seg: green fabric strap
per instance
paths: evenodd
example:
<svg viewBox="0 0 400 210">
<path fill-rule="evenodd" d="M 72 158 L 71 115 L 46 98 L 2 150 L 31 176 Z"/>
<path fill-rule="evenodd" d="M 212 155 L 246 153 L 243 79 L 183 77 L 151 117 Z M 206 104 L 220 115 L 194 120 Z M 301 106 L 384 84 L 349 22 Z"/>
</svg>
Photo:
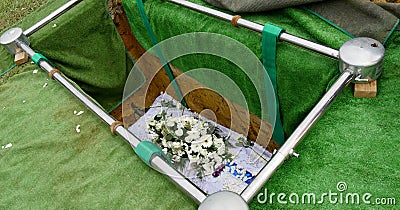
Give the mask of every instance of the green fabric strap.
<svg viewBox="0 0 400 210">
<path fill-rule="evenodd" d="M 13 65 L 8 68 L 8 69 L 4 71 L 0 71 L 0 77 L 4 76 L 4 75 L 13 69 L 18 65 L 14 64 Z"/>
<path fill-rule="evenodd" d="M 152 142 L 148 141 L 141 141 L 135 149 L 134 151 L 147 165 L 151 166 L 151 161 L 154 157 L 155 155 L 158 156 L 159 156 L 165 160 L 170 163 L 170 160 L 161 149 L 157 145 Z"/>
<path fill-rule="evenodd" d="M 147 32 L 153 44 L 154 45 L 159 58 L 160 59 L 172 85 L 181 103 L 186 107 L 188 107 L 185 101 L 181 91 L 178 85 L 175 80 L 175 78 L 169 64 L 164 57 L 161 50 L 158 45 L 158 42 L 152 29 L 148 18 L 145 12 L 144 7 L 143 0 L 136 0 L 138 7 L 140 15 L 145 26 Z"/>
<path fill-rule="evenodd" d="M 273 86 L 276 97 L 276 115 L 275 124 L 273 132 L 273 138 L 275 142 L 281 145 L 285 142 L 284 136 L 284 132 L 282 123 L 280 115 L 280 109 L 278 96 L 277 91 L 276 63 L 276 50 L 277 46 L 276 46 L 279 36 L 284 29 L 270 24 L 266 24 L 263 29 L 262 34 L 262 59 L 264 67 L 268 74 Z"/>
<path fill-rule="evenodd" d="M 50 63 L 48 59 L 43 55 L 40 53 L 35 53 L 32 57 L 32 61 L 37 65 L 39 65 L 40 60 L 44 60 L 48 62 L 49 63 Z"/>
</svg>

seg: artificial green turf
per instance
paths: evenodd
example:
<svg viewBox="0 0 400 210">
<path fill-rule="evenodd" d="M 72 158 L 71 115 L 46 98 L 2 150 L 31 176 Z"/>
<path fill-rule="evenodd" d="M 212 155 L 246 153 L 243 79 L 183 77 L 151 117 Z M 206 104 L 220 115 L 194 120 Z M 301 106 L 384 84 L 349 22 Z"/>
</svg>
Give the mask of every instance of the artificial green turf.
<svg viewBox="0 0 400 210">
<path fill-rule="evenodd" d="M 194 202 L 187 197 L 165 177 L 152 170 L 137 157 L 129 145 L 120 138 L 112 135 L 107 127 L 98 117 L 93 114 L 70 93 L 54 80 L 48 80 L 48 75 L 41 71 L 37 75 L 31 72 L 38 67 L 31 65 L 26 65 L 21 73 L 10 78 L 7 83 L 0 86 L 0 123 L 1 127 L 0 140 L 0 145 L 13 144 L 11 148 L 0 150 L 0 209 L 7 209 L 112 209 L 117 208 L 132 209 L 152 209 L 156 203 L 162 203 L 163 208 L 176 209 L 184 204 L 184 209 L 190 209 Z M 73 114 L 74 110 L 85 112 L 79 116 Z M 81 132 L 77 133 L 75 129 L 77 124 L 81 125 Z M 43 83 L 48 83 L 47 87 L 43 88 Z M 161 193 L 163 196 L 154 196 Z"/>
<path fill-rule="evenodd" d="M 378 97 L 374 99 L 359 99 L 353 97 L 352 85 L 343 92 L 311 131 L 298 148 L 302 158 L 288 160 L 264 187 L 271 192 L 277 193 L 314 193 L 319 197 L 322 193 L 337 192 L 336 185 L 340 180 L 348 184 L 348 193 L 371 193 L 374 197 L 394 197 L 399 200 L 400 173 L 398 145 L 400 141 L 398 117 L 400 110 L 397 99 L 400 89 L 400 85 L 396 84 L 398 75 L 400 51 L 400 34 L 396 31 L 386 44 L 387 50 L 383 75 L 379 80 Z M 285 131 L 288 135 L 292 132 L 323 94 L 335 78 L 335 73 L 338 67 L 337 62 L 284 43 L 279 43 L 277 59 L 278 91 Z M 229 23 L 168 3 L 149 0 L 145 2 L 146 10 L 153 28 L 160 41 L 179 34 L 197 31 L 212 32 L 226 35 L 238 40 L 248 46 L 261 59 L 261 36 L 242 28 L 234 28 Z M 301 9 L 290 8 L 261 14 L 241 14 L 243 18 L 264 24 L 271 23 L 283 27 L 288 32 L 337 49 L 346 41 L 350 39 L 347 35 L 330 26 L 325 22 Z M 214 58 L 195 57 L 185 58 L 172 63 L 185 71 L 198 66 L 233 71 L 231 66 Z M 134 1 L 123 1 L 124 7 L 130 20 L 132 31 L 146 49 L 151 45 L 142 24 Z M 327 199 L 324 205 L 291 205 L 288 207 L 301 209 L 308 208 L 378 208 L 378 206 L 360 205 L 330 204 Z M 262 204 L 255 200 L 250 203 L 251 209 L 263 209 L 267 208 L 280 209 L 285 208 L 289 206 L 278 204 L 276 198 L 273 204 Z M 242 85 L 244 94 L 252 94 L 247 85 Z M 243 82 L 243 77 L 237 76 L 236 81 Z M 253 111 L 258 108 L 254 106 L 249 109 Z M 200 0 L 193 1 L 205 5 Z"/>
<path fill-rule="evenodd" d="M 49 59 L 64 73 L 78 84 L 93 97 L 97 100 L 101 102 L 105 109 L 110 109 L 120 102 L 125 81 L 132 66 L 132 61 L 127 57 L 124 45 L 110 17 L 106 8 L 104 0 L 91 0 L 87 1 L 83 1 L 63 15 L 50 23 L 30 37 L 31 47 L 44 55 Z M 16 25 L 25 30 L 37 22 L 68 1 L 64 0 L 62 1 L 50 1 L 43 7 L 26 17 L 22 22 Z M 13 57 L 1 47 L 0 54 L 0 71 L 3 71 L 12 65 Z"/>
<path fill-rule="evenodd" d="M 111 135 L 107 126 L 61 86 L 51 79 L 45 73 L 31 74 L 35 66 L 29 64 L 17 69 L 17 73 L 0 86 L 0 145 L 13 144 L 10 149 L 0 149 L 0 209 L 54 209 L 58 208 L 77 209 L 108 209 L 112 208 L 135 209 L 196 209 L 195 203 L 162 175 L 150 169 L 138 159 L 128 144 L 120 138 Z M 374 99 L 357 99 L 352 96 L 352 87 L 347 88 L 336 100 L 299 146 L 297 150 L 301 155 L 299 159 L 290 159 L 275 173 L 265 186 L 269 193 L 314 193 L 318 196 L 329 191 L 336 192 L 336 184 L 341 181 L 346 182 L 350 193 L 371 193 L 374 197 L 396 197 L 397 206 L 387 205 L 387 209 L 395 209 L 400 203 L 400 154 L 398 148 L 400 141 L 399 101 L 400 89 L 399 80 L 400 32 L 396 31 L 386 45 L 387 52 L 382 76 L 379 80 L 378 96 Z M 337 67 L 337 63 L 280 42 L 278 52 L 278 78 L 279 93 L 287 133 L 293 129 L 326 89 Z M 348 38 L 317 18 L 297 9 L 288 9 L 262 15 L 251 15 L 246 18 L 262 22 L 268 20 L 284 27 L 287 31 L 337 48 Z M 250 209 L 285 209 L 289 208 L 306 209 L 379 209 L 378 205 L 330 204 L 327 200 L 324 205 L 281 205 L 275 199 L 273 204 L 259 204 L 256 199 L 250 203 Z M 227 23 L 225 33 L 246 43 L 259 57 L 261 36 L 243 29 L 235 29 Z M 181 21 L 195 22 L 197 18 L 202 21 L 202 16 L 184 12 L 181 8 L 157 1 L 147 1 L 153 4 L 152 9 L 166 7 L 170 12 L 158 13 L 154 12 L 152 17 L 162 16 L 165 26 L 169 14 L 182 14 Z M 93 12 L 86 18 L 97 17 L 105 11 L 91 9 L 93 0 L 86 0 L 80 10 Z M 81 28 L 91 28 L 82 17 L 66 13 L 64 18 L 73 22 L 81 21 Z M 39 47 L 39 43 L 48 42 L 53 43 L 55 37 L 45 36 L 41 39 L 32 40 L 32 45 Z M 204 28 L 219 28 L 220 22 L 210 20 Z M 82 116 L 73 115 L 74 110 L 85 110 Z M 81 124 L 81 133 L 77 134 L 74 127 Z M 75 45 L 73 41 L 66 39 L 64 45 Z M 93 63 L 103 61 L 98 57 L 93 57 Z M 138 31 L 134 31 L 138 38 L 144 42 Z M 38 11 L 51 10 L 49 5 Z M 5 69 L 8 65 L 0 63 L 0 68 Z M 70 60 L 69 54 L 65 54 L 65 59 Z M 47 81 L 48 87 L 42 87 Z M 191 15 L 196 19 L 190 20 Z"/>
<path fill-rule="evenodd" d="M 319 100 L 337 69 L 337 62 L 285 43 L 278 43 L 277 59 L 278 94 L 281 105 L 284 128 L 286 133 L 290 134 L 314 104 Z M 243 28 L 235 28 L 229 23 L 168 3 L 161 4 L 155 1 L 146 1 L 145 5 L 152 26 L 159 41 L 184 33 L 197 32 L 211 32 L 226 35 L 244 44 L 261 59 L 261 35 Z M 262 23 L 271 23 L 284 28 L 287 32 L 320 42 L 330 40 L 324 43 L 329 46 L 338 48 L 343 42 L 350 39 L 347 35 L 340 33 L 335 29 L 315 16 L 309 15 L 306 11 L 295 9 L 286 9 L 262 14 L 247 14 L 242 16 L 247 19 Z M 259 115 L 260 109 L 256 95 L 251 83 L 239 69 L 224 59 L 209 55 L 201 55 L 196 54 L 181 57 L 171 62 L 185 71 L 197 68 L 208 68 L 220 71 L 231 78 L 241 89 L 247 100 L 251 112 Z M 142 23 L 134 1 L 123 1 L 124 7 L 128 15 L 133 33 L 144 47 L 148 48 L 152 45 Z M 299 94 L 292 90 L 303 90 L 305 94 Z M 315 22 L 314 26 L 304 25 L 309 22 Z M 316 26 L 321 27 L 325 30 L 316 31 Z M 195 2 L 205 5 L 202 1 L 197 0 Z M 309 81 L 308 83 L 296 81 Z"/>
</svg>

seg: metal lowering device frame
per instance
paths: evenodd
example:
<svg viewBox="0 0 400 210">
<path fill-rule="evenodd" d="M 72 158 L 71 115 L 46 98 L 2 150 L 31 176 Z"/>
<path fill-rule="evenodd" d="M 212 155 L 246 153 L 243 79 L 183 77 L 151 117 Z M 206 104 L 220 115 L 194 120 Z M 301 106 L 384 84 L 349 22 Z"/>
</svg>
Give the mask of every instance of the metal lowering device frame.
<svg viewBox="0 0 400 210">
<path fill-rule="evenodd" d="M 240 195 L 232 192 L 223 191 L 210 195 L 204 193 L 173 167 L 169 163 L 160 153 L 152 153 L 145 161 L 151 166 L 168 176 L 172 181 L 178 185 L 200 205 L 199 209 L 218 209 L 225 208 L 248 209 L 247 202 L 251 201 L 256 194 L 286 159 L 295 154 L 294 149 L 321 116 L 338 94 L 352 82 L 367 82 L 375 80 L 379 77 L 382 71 L 382 66 L 385 50 L 381 43 L 371 38 L 355 38 L 346 42 L 337 50 L 296 36 L 283 31 L 279 36 L 279 40 L 304 48 L 338 61 L 341 74 L 330 88 L 274 155 L 266 166 L 259 172 L 255 178 Z M 117 121 L 71 83 L 65 75 L 54 67 L 44 56 L 36 52 L 30 47 L 29 36 L 62 14 L 81 2 L 81 0 L 71 0 L 48 16 L 25 31 L 19 28 L 12 28 L 3 33 L 0 38 L 0 42 L 11 54 L 15 54 L 21 50 L 25 52 L 34 62 L 73 94 L 95 114 L 111 127 L 112 132 L 119 135 L 130 144 L 136 152 L 137 147 L 141 147 L 141 141 L 125 128 L 122 123 Z M 166 0 L 169 2 L 230 22 L 234 20 L 236 25 L 261 33 L 263 29 L 263 25 L 240 18 L 212 9 L 183 0 Z"/>
</svg>

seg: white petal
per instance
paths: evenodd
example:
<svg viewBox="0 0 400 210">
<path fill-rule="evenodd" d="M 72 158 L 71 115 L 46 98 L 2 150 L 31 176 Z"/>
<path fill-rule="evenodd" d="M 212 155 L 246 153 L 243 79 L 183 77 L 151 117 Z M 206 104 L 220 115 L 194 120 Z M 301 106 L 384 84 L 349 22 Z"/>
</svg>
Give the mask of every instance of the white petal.
<svg viewBox="0 0 400 210">
<path fill-rule="evenodd" d="M 183 130 L 181 129 L 179 129 L 175 131 L 175 134 L 179 137 L 183 135 Z"/>
<path fill-rule="evenodd" d="M 75 129 L 77 133 L 80 133 L 81 129 L 80 131 L 80 125 L 78 124 Z"/>
<path fill-rule="evenodd" d="M 12 147 L 13 146 L 12 143 L 9 143 L 4 146 L 2 146 L 2 149 L 7 149 Z"/>
</svg>

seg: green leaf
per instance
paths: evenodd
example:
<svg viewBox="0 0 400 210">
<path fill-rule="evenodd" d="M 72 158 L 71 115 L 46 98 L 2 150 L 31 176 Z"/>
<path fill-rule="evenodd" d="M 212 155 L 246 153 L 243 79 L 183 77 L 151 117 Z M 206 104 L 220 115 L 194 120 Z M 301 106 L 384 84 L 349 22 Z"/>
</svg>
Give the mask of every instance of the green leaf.
<svg viewBox="0 0 400 210">
<path fill-rule="evenodd" d="M 170 134 L 167 134 L 165 138 L 166 138 L 167 141 L 171 141 L 173 138 L 174 137 Z"/>
</svg>

